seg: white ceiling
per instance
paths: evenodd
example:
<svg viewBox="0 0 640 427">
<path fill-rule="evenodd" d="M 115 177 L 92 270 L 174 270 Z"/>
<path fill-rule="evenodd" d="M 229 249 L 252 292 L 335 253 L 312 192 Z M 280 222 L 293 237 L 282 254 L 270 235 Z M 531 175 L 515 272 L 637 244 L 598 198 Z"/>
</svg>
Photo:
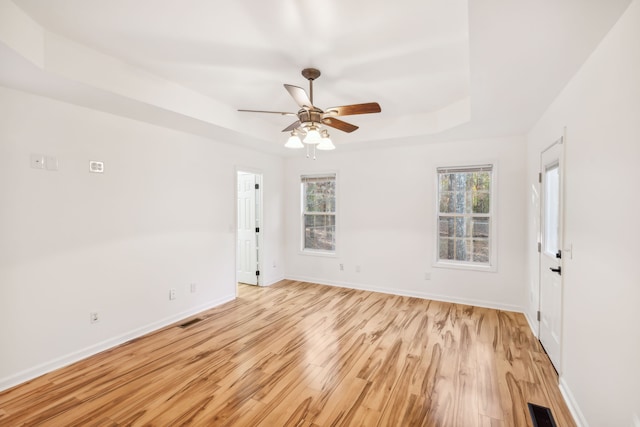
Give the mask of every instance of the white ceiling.
<svg viewBox="0 0 640 427">
<path fill-rule="evenodd" d="M 300 69 L 311 66 L 321 69 L 322 75 L 314 84 L 314 102 L 321 107 L 376 101 L 382 105 L 382 114 L 343 118 L 362 128 L 351 134 L 332 131 L 334 143 L 355 148 L 370 144 L 382 145 L 421 141 L 490 137 L 526 133 L 628 5 L 629 0 L 471 0 L 418 0 L 391 2 L 382 0 L 352 1 L 326 0 L 219 1 L 211 0 L 13 0 L 15 4 L 45 30 L 202 94 L 228 109 L 225 124 L 210 120 L 187 120 L 189 114 L 168 118 L 166 108 L 132 107 L 108 94 L 97 95 L 92 88 L 67 90 L 74 80 L 54 83 L 45 71 L 27 79 L 29 64 L 5 48 L 0 53 L 5 72 L 0 72 L 0 83 L 146 121 L 210 136 L 219 136 L 214 129 L 224 130 L 225 139 L 236 141 L 251 140 L 267 151 L 279 152 L 286 135 L 279 132 L 293 121 L 288 117 L 235 112 L 239 108 L 296 112 L 297 106 L 282 86 L 283 82 L 308 88 Z M 51 90 L 56 83 L 64 89 Z"/>
</svg>

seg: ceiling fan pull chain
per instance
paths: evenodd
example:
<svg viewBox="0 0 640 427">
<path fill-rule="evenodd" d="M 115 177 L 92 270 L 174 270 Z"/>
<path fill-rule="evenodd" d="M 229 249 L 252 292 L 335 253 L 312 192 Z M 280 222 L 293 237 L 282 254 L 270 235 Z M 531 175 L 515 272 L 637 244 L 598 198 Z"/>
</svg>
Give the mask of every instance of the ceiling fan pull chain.
<svg viewBox="0 0 640 427">
<path fill-rule="evenodd" d="M 309 145 L 307 144 L 305 144 L 307 153 L 306 152 L 306 157 L 308 158 L 310 157 L 309 152 Z"/>
<path fill-rule="evenodd" d="M 313 160 L 316 160 L 316 144 L 314 144 L 313 147 Z"/>
</svg>

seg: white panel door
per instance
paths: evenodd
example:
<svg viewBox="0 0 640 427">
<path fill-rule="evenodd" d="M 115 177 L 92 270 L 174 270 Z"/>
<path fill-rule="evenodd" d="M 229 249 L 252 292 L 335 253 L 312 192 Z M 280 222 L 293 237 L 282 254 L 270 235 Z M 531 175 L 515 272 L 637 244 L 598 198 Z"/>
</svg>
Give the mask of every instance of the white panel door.
<svg viewBox="0 0 640 427">
<path fill-rule="evenodd" d="M 258 270 L 257 261 L 256 207 L 256 178 L 255 174 L 238 173 L 238 186 L 237 209 L 238 215 L 237 222 L 238 226 L 237 233 L 238 238 L 237 247 L 237 282 L 255 285 L 258 285 L 256 271 Z"/>
<path fill-rule="evenodd" d="M 562 250 L 563 186 L 562 159 L 563 143 L 558 143 L 541 154 L 541 195 L 540 199 L 541 211 L 541 239 L 540 262 L 540 329 L 539 338 L 555 368 L 559 373 L 560 365 L 562 314 Z"/>
</svg>

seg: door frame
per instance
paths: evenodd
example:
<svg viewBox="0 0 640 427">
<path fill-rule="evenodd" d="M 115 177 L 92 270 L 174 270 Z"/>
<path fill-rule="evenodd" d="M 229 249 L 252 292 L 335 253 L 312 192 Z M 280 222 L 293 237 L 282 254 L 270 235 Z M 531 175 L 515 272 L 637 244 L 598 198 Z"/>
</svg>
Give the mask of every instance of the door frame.
<svg viewBox="0 0 640 427">
<path fill-rule="evenodd" d="M 264 240 L 263 236 L 264 224 L 264 177 L 263 172 L 259 169 L 247 167 L 236 166 L 234 173 L 234 190 L 233 188 L 234 199 L 234 275 L 236 294 L 236 298 L 238 294 L 238 184 L 239 180 L 238 177 L 240 173 L 252 174 L 255 175 L 259 185 L 259 190 L 256 196 L 257 206 L 255 214 L 259 222 L 260 232 L 257 233 L 257 263 L 258 269 L 261 273 L 257 278 L 257 286 L 264 286 Z"/>
<path fill-rule="evenodd" d="M 566 128 L 565 126 L 562 136 L 540 152 L 539 165 L 539 194 L 540 200 L 539 207 L 538 230 L 538 282 L 537 321 L 537 337 L 542 347 L 544 348 L 540 339 L 541 335 L 541 303 L 542 283 L 543 277 L 542 272 L 542 261 L 543 251 L 542 244 L 544 209 L 543 196 L 543 184 L 542 176 L 545 171 L 545 167 L 543 159 L 544 154 L 551 149 L 559 145 L 561 146 L 562 154 L 558 160 L 558 166 L 560 170 L 560 215 L 559 219 L 561 228 L 561 244 L 562 258 L 560 264 L 564 272 L 565 256 L 571 256 L 571 251 L 564 248 L 566 230 L 565 223 L 565 211 L 564 207 L 566 194 L 565 190 L 566 186 Z M 552 363 L 558 375 L 561 375 L 564 333 L 562 333 L 564 316 L 564 274 L 560 274 L 561 293 L 559 307 L 560 312 L 559 315 L 560 328 L 559 345 L 557 359 L 557 367 Z"/>
</svg>

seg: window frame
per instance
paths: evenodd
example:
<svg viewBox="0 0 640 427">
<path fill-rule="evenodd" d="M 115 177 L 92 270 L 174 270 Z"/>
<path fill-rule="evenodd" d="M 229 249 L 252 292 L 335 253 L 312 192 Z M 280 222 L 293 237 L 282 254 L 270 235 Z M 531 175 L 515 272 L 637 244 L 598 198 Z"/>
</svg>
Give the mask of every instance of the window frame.
<svg viewBox="0 0 640 427">
<path fill-rule="evenodd" d="M 435 230 L 433 266 L 437 267 L 464 270 L 470 270 L 490 272 L 497 272 L 498 248 L 498 236 L 497 232 L 498 214 L 498 206 L 497 202 L 498 184 L 497 180 L 498 174 L 498 165 L 496 161 L 488 162 L 472 162 L 459 166 L 446 165 L 435 167 Z M 440 259 L 440 231 L 439 227 L 440 213 L 440 190 L 439 179 L 441 172 L 449 170 L 452 171 L 475 171 L 484 168 L 490 168 L 491 178 L 489 192 L 489 213 L 485 214 L 489 219 L 489 262 L 485 263 Z"/>
<path fill-rule="evenodd" d="M 331 257 L 337 257 L 338 239 L 338 222 L 339 196 L 338 174 L 335 170 L 330 172 L 312 173 L 300 174 L 299 184 L 300 204 L 300 227 L 299 225 L 300 234 L 299 253 L 305 255 Z M 334 219 L 334 249 L 330 250 L 314 249 L 305 247 L 305 216 L 309 214 L 305 210 L 306 208 L 305 203 L 306 197 L 304 183 L 304 178 L 329 178 L 333 177 L 335 184 L 334 204 L 335 208 L 333 213 L 327 213 L 327 215 L 333 215 Z"/>
</svg>

